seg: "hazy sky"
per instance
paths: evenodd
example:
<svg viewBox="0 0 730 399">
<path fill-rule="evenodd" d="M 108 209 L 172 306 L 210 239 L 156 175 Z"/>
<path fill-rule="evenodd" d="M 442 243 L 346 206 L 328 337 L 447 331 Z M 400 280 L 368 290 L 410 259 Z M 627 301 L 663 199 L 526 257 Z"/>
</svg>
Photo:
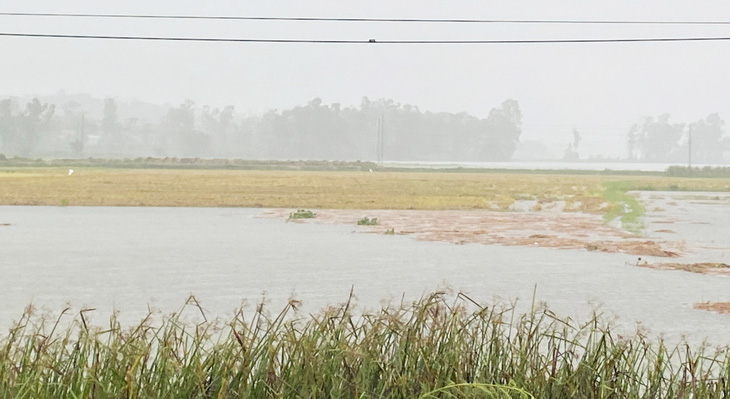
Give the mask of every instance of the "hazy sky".
<svg viewBox="0 0 730 399">
<path fill-rule="evenodd" d="M 643 116 L 670 113 L 674 122 L 699 120 L 714 111 L 730 122 L 730 42 L 569 44 L 419 45 L 191 43 L 27 38 L 1 38 L 0 87 L 1 94 L 52 94 L 61 90 L 176 104 L 189 97 L 198 103 L 218 106 L 233 104 L 240 113 L 257 113 L 274 108 L 288 108 L 319 96 L 325 102 L 358 105 L 362 96 L 391 99 L 432 111 L 466 112 L 482 117 L 508 97 L 519 101 L 523 112 L 523 140 L 540 139 L 561 151 L 572 139 L 573 126 L 583 133 L 581 156 L 602 153 L 613 156 L 625 155 L 624 137 L 629 126 Z M 703 2 L 633 1 L 590 2 L 582 1 L 372 1 L 177 1 L 2 1 L 1 12 L 54 12 L 211 15 L 521 19 L 730 20 L 730 4 L 725 1 Z M 469 24 L 428 24 L 148 20 L 0 17 L 1 32 L 251 38 L 338 39 L 544 39 L 701 36 L 730 36 L 730 26 L 620 26 Z"/>
</svg>

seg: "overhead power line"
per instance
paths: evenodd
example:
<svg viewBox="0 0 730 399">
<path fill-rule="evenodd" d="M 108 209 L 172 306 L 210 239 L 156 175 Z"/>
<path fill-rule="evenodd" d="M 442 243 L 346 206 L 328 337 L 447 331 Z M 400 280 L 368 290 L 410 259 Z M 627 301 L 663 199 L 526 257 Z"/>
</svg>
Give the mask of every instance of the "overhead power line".
<svg viewBox="0 0 730 399">
<path fill-rule="evenodd" d="M 680 20 L 675 21 L 659 20 L 554 20 L 532 19 L 476 19 L 444 18 L 364 18 L 332 17 L 278 17 L 256 16 L 213 16 L 179 15 L 126 14 L 93 14 L 71 13 L 41 13 L 19 12 L 0 12 L 0 16 L 25 17 L 58 17 L 81 18 L 107 18 L 130 19 L 179 19 L 202 20 L 233 20 L 256 21 L 308 21 L 331 22 L 379 22 L 402 23 L 458 23 L 523 24 L 614 24 L 626 25 L 630 24 L 653 25 L 730 25 L 730 21 L 716 21 L 708 20 L 704 21 Z"/>
<path fill-rule="evenodd" d="M 684 37 L 662 38 L 623 38 L 601 39 L 561 39 L 511 40 L 403 40 L 349 39 L 277 39 L 255 38 L 231 38 L 144 36 L 93 35 L 57 34 L 23 33 L 0 32 L 0 37 L 54 38 L 67 39 L 91 39 L 114 40 L 159 41 L 194 42 L 225 42 L 248 43 L 288 43 L 301 44 L 305 43 L 320 44 L 405 44 L 409 45 L 418 44 L 527 44 L 610 43 L 672 42 L 692 42 L 729 41 L 730 37 Z"/>
</svg>

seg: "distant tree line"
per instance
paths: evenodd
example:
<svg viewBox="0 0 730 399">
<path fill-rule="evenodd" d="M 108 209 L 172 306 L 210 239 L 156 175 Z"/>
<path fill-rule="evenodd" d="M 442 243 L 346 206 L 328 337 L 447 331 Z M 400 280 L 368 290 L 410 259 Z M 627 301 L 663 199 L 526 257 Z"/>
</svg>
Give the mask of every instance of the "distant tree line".
<svg viewBox="0 0 730 399">
<path fill-rule="evenodd" d="M 326 104 L 316 97 L 304 105 L 285 110 L 272 110 L 261 116 L 240 116 L 231 105 L 221 108 L 198 107 L 191 100 L 175 106 L 128 105 L 111 98 L 99 100 L 87 96 L 77 100 L 61 97 L 50 100 L 33 99 L 26 101 L 11 97 L 0 101 L 0 152 L 8 156 L 35 157 L 122 157 L 143 156 L 166 157 L 205 157 L 263 159 L 307 159 L 376 160 L 378 148 L 382 148 L 382 159 L 400 161 L 501 161 L 510 159 L 518 144 L 521 131 L 521 113 L 517 101 L 507 99 L 498 107 L 491 109 L 486 118 L 479 118 L 463 113 L 423 112 L 415 106 L 398 104 L 391 100 L 370 100 L 364 97 L 359 107 L 341 107 L 338 103 Z"/>
<path fill-rule="evenodd" d="M 628 159 L 651 162 L 689 163 L 690 157 L 694 163 L 725 163 L 730 153 L 730 139 L 725 134 L 724 127 L 725 123 L 717 113 L 712 113 L 705 118 L 692 123 L 670 123 L 670 116 L 666 114 L 655 117 L 647 117 L 632 126 L 626 137 L 628 155 Z"/>
</svg>

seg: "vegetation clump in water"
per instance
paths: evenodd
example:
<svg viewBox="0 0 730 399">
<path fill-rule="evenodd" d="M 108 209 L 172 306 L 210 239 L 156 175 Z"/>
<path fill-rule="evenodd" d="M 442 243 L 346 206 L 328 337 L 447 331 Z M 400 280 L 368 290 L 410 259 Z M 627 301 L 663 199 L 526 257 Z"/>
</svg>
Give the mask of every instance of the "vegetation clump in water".
<svg viewBox="0 0 730 399">
<path fill-rule="evenodd" d="M 604 183 L 604 191 L 603 196 L 611 206 L 604 215 L 604 219 L 609 222 L 615 218 L 619 217 L 623 228 L 633 233 L 640 233 L 642 228 L 644 227 L 641 218 L 645 212 L 645 209 L 637 199 L 637 198 L 627 192 L 630 186 L 630 182 L 621 181 L 616 182 L 608 182 Z"/>
<path fill-rule="evenodd" d="M 712 302 L 706 301 L 708 302 L 695 303 L 693 306 L 694 309 L 716 312 L 722 314 L 730 314 L 730 302 Z"/>
<path fill-rule="evenodd" d="M 296 211 L 289 214 L 288 220 L 304 219 L 308 219 L 315 218 L 316 214 L 313 212 L 309 210 L 300 209 Z"/>
<path fill-rule="evenodd" d="M 730 265 L 724 263 L 716 262 L 683 263 L 669 263 L 665 262 L 657 263 L 649 263 L 645 261 L 643 263 L 639 263 L 636 265 L 643 267 L 661 270 L 679 270 L 696 273 L 705 274 L 730 275 Z"/>
<path fill-rule="evenodd" d="M 228 322 L 186 323 L 177 313 L 157 323 L 149 316 L 134 328 L 125 328 L 115 316 L 105 328 L 90 327 L 82 311 L 68 329 L 27 312 L 0 342 L 0 397 L 250 398 L 328 397 L 347 398 L 428 398 L 438 397 L 477 398 L 495 397 L 520 398 L 667 398 L 728 397 L 730 393 L 730 358 L 727 350 L 694 349 L 685 344 L 669 348 L 661 341 L 653 343 L 640 334 L 634 337 L 618 336 L 598 318 L 582 323 L 559 319 L 546 308 L 534 307 L 530 313 L 519 316 L 513 309 L 482 306 L 461 293 L 453 300 L 438 292 L 414 303 L 357 314 L 349 300 L 340 306 L 327 308 L 317 315 L 306 316 L 297 311 L 298 301 L 291 300 L 281 313 L 272 317 L 263 305 L 250 312 L 240 311 Z"/>
<path fill-rule="evenodd" d="M 357 221 L 357 225 L 367 225 L 369 226 L 378 225 L 378 223 L 377 218 L 375 218 L 363 217 L 363 218 Z"/>
</svg>

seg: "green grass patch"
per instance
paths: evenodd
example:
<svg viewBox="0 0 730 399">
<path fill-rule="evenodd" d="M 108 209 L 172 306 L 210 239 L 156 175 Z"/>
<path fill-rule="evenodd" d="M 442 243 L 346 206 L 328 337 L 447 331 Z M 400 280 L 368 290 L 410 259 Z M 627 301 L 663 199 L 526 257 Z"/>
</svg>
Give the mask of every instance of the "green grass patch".
<svg viewBox="0 0 730 399">
<path fill-rule="evenodd" d="M 645 208 L 641 204 L 636 198 L 627 192 L 631 188 L 632 182 L 626 181 L 610 181 L 604 183 L 603 198 L 610 205 L 604 214 L 604 219 L 608 222 L 612 221 L 617 218 L 620 218 L 622 227 L 627 230 L 634 233 L 639 233 L 644 226 L 643 225 L 641 218 L 645 212 Z"/>
</svg>

